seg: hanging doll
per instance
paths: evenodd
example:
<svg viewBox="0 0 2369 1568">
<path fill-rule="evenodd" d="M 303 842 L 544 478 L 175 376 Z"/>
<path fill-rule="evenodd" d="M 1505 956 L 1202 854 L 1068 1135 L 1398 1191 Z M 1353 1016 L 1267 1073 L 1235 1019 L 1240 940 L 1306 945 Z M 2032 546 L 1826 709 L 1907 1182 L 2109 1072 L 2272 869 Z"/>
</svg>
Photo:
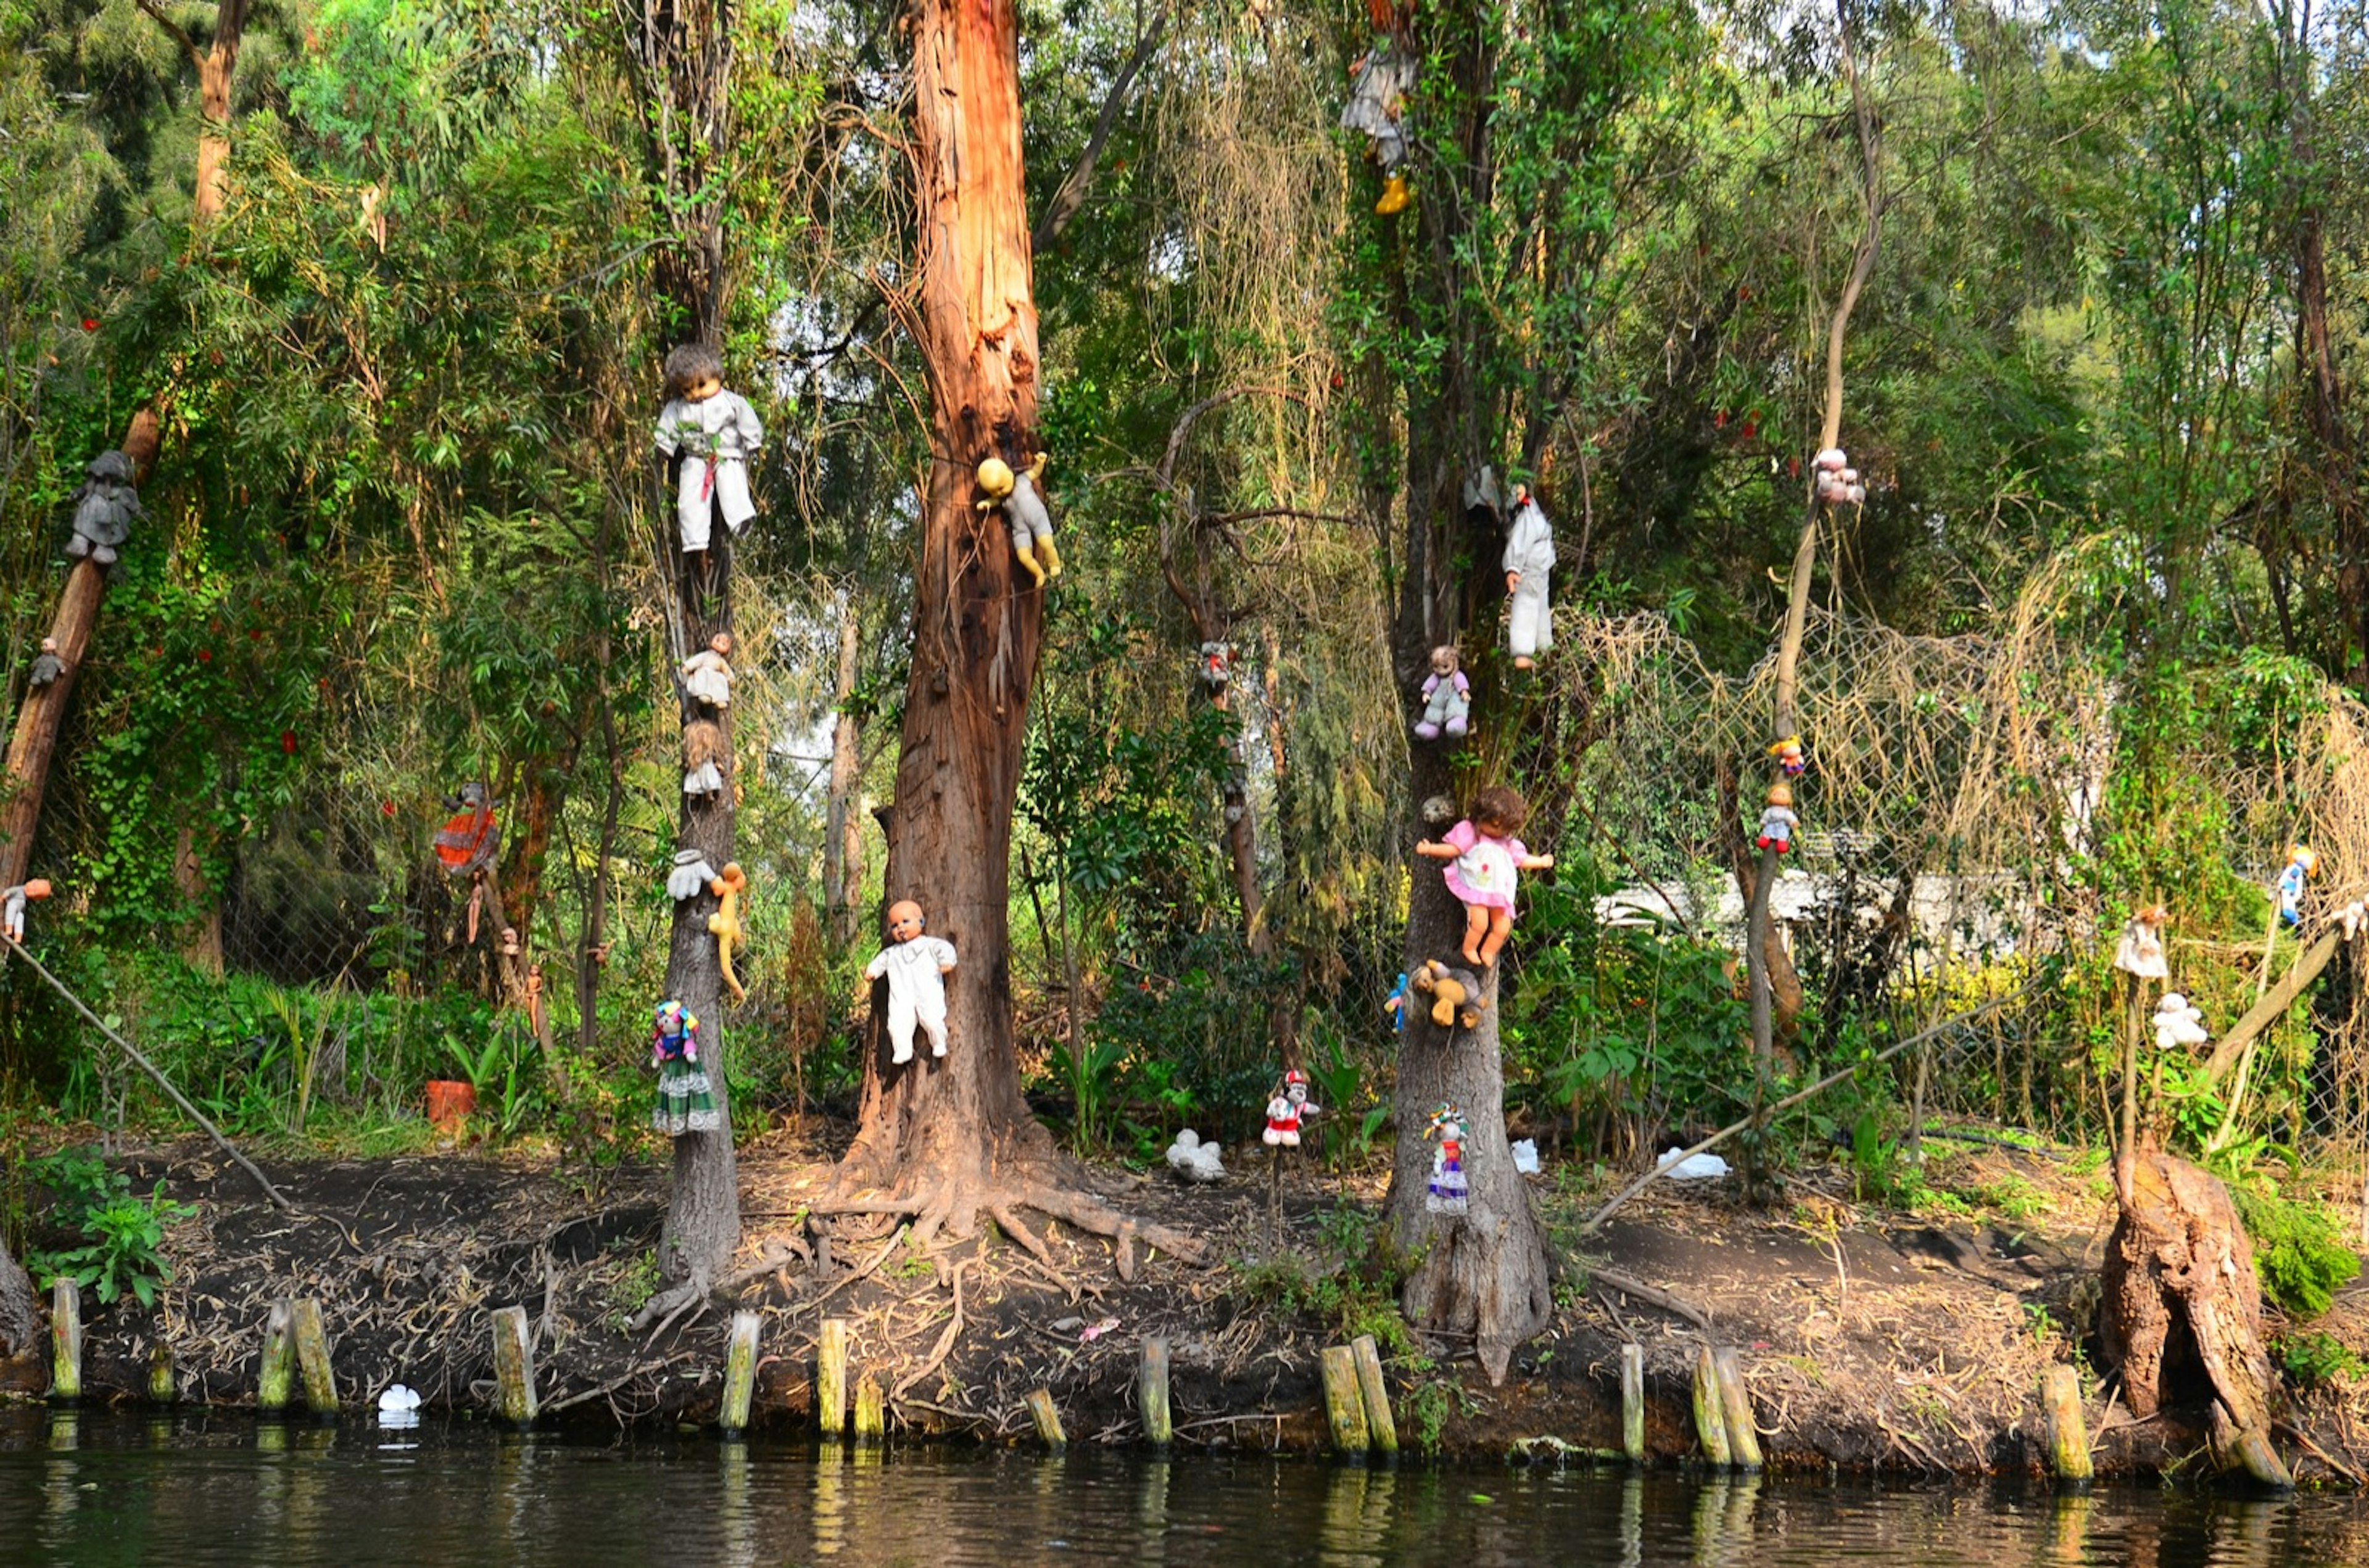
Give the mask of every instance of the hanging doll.
<svg viewBox="0 0 2369 1568">
<path fill-rule="evenodd" d="M 1040 452 L 1017 474 L 1000 458 L 991 456 L 979 463 L 975 479 L 983 498 L 976 505 L 980 511 L 1001 509 L 1009 521 L 1012 541 L 1017 559 L 1040 589 L 1050 576 L 1059 576 L 1062 567 L 1049 515 L 1036 483 L 1047 462 L 1047 453 Z"/>
<path fill-rule="evenodd" d="M 681 548 L 686 555 L 703 553 L 709 547 L 713 510 L 720 509 L 731 534 L 737 538 L 755 514 L 746 467 L 761 448 L 763 431 L 752 406 L 744 397 L 722 387 L 720 358 L 715 349 L 702 344 L 685 344 L 668 354 L 664 372 L 668 397 L 655 431 L 654 445 L 662 459 L 681 458 L 677 480 L 678 521 Z"/>
<path fill-rule="evenodd" d="M 45 879 L 35 878 L 0 891 L 0 929 L 9 940 L 21 944 L 25 933 L 25 919 L 28 901 L 39 901 L 52 897 L 52 886 Z"/>
<path fill-rule="evenodd" d="M 1231 648 L 1230 644 L 1220 641 L 1204 641 L 1199 647 L 1198 678 L 1213 697 L 1224 692 L 1230 684 Z"/>
<path fill-rule="evenodd" d="M 707 884 L 710 891 L 719 898 L 719 909 L 706 918 L 707 931 L 718 939 L 720 973 L 736 1001 L 746 1001 L 746 992 L 735 972 L 733 957 L 736 945 L 745 942 L 747 933 L 738 917 L 739 899 L 749 887 L 746 875 L 736 862 L 728 862 L 719 874 Z"/>
<path fill-rule="evenodd" d="M 1261 1139 L 1266 1146 L 1298 1148 L 1301 1142 L 1301 1123 L 1321 1114 L 1321 1107 L 1310 1100 L 1310 1082 L 1305 1072 L 1296 1068 L 1288 1070 L 1265 1110 L 1266 1124 Z"/>
<path fill-rule="evenodd" d="M 704 706 L 720 712 L 729 706 L 734 673 L 728 661 L 735 644 L 730 633 L 719 632 L 711 636 L 707 647 L 684 660 L 680 668 L 689 696 Z"/>
<path fill-rule="evenodd" d="M 486 877 L 500 847 L 500 829 L 489 786 L 479 781 L 467 781 L 445 803 L 448 808 L 458 808 L 435 833 L 431 847 L 447 875 L 468 877 L 472 885 L 465 917 L 466 941 L 475 944 L 486 892 Z"/>
<path fill-rule="evenodd" d="M 1857 470 L 1849 466 L 1847 455 L 1840 448 L 1826 448 L 1814 457 L 1814 492 L 1817 500 L 1829 506 L 1860 505 L 1864 502 L 1865 491 Z"/>
<path fill-rule="evenodd" d="M 2115 968 L 2143 979 L 2167 979 L 2169 971 L 2160 929 L 2169 917 L 2166 907 L 2155 904 L 2134 913 L 2121 936 L 2112 962 Z"/>
<path fill-rule="evenodd" d="M 1515 486 L 1516 511 L 1502 560 L 1510 599 L 1509 646 L 1516 670 L 1533 669 L 1535 656 L 1551 647 L 1551 615 L 1549 601 L 1549 579 L 1557 559 L 1550 523 L 1526 485 Z"/>
<path fill-rule="evenodd" d="M 1403 971 L 1399 974 L 1395 984 L 1386 1000 L 1384 1011 L 1390 1018 L 1394 1034 L 1403 1034 L 1406 1024 L 1409 1004 L 1409 975 Z"/>
<path fill-rule="evenodd" d="M 2202 1012 L 2189 1002 L 2182 993 L 2169 990 L 2158 1001 L 2152 1020 L 2157 1049 L 2168 1052 L 2177 1047 L 2193 1047 L 2208 1042 L 2209 1035 L 2203 1025 Z"/>
<path fill-rule="evenodd" d="M 119 549 L 128 539 L 132 521 L 147 518 L 136 489 L 133 466 L 123 452 L 111 450 L 101 453 L 86 466 L 87 480 L 72 497 L 76 505 L 65 554 L 76 560 L 86 556 L 104 568 L 117 561 Z"/>
<path fill-rule="evenodd" d="M 1339 119 L 1343 129 L 1363 133 L 1368 140 L 1368 154 L 1385 175 L 1385 187 L 1373 210 L 1379 215 L 1391 216 L 1404 210 L 1411 199 L 1403 169 L 1409 148 L 1402 123 L 1405 96 L 1415 81 L 1417 63 L 1414 56 L 1384 36 L 1353 67 L 1349 97 Z"/>
<path fill-rule="evenodd" d="M 1431 1213 L 1454 1216 L 1465 1215 L 1469 1208 L 1469 1190 L 1462 1161 L 1464 1116 L 1451 1101 L 1436 1107 L 1427 1125 L 1426 1137 L 1438 1139 L 1425 1207 Z"/>
<path fill-rule="evenodd" d="M 1431 999 L 1428 1013 L 1435 1026 L 1448 1030 L 1459 1025 L 1469 1031 L 1479 1026 L 1481 1013 L 1488 1006 L 1480 979 L 1471 971 L 1454 968 L 1435 958 L 1425 962 L 1413 971 L 1410 982 L 1415 990 Z"/>
<path fill-rule="evenodd" d="M 1799 824 L 1799 818 L 1792 809 L 1793 796 L 1790 785 L 1781 780 L 1771 784 L 1767 794 L 1756 840 L 1757 848 L 1773 850 L 1780 855 L 1791 851 L 1793 834 Z"/>
<path fill-rule="evenodd" d="M 682 735 L 683 795 L 703 796 L 721 794 L 726 784 L 718 764 L 725 754 L 721 732 L 715 724 L 701 718 L 685 726 Z"/>
<path fill-rule="evenodd" d="M 2275 887 L 2280 921 L 2292 928 L 2300 924 L 2302 902 L 2308 880 L 2316 875 L 2318 860 L 2318 853 L 2306 845 L 2296 844 L 2291 847 L 2289 860 L 2278 877 Z"/>
<path fill-rule="evenodd" d="M 652 1124 L 657 1130 L 677 1138 L 692 1132 L 722 1131 L 723 1123 L 708 1074 L 699 1060 L 699 1020 L 677 1000 L 661 1002 L 655 1011 L 652 1038 L 653 1063 L 660 1072 Z"/>
<path fill-rule="evenodd" d="M 1768 754 L 1777 761 L 1780 771 L 1787 779 L 1797 779 L 1806 771 L 1806 761 L 1802 740 L 1798 735 L 1792 735 L 1771 744 L 1768 749 Z"/>
<path fill-rule="evenodd" d="M 929 1037 L 934 1058 L 946 1055 L 947 1036 L 944 979 L 957 965 L 956 952 L 950 941 L 924 934 L 925 917 L 920 904 L 909 899 L 893 902 L 887 911 L 888 944 L 869 962 L 864 972 L 869 979 L 887 979 L 887 1028 L 892 1046 L 892 1061 L 900 1064 L 911 1061 L 916 1025 Z"/>
<path fill-rule="evenodd" d="M 36 689 L 45 688 L 55 682 L 63 673 L 64 664 L 59 654 L 56 639 L 52 636 L 45 636 L 41 641 L 39 654 L 32 663 L 29 675 L 29 685 Z"/>
<path fill-rule="evenodd" d="M 1443 733 L 1459 738 L 1468 733 L 1470 708 L 1470 680 L 1459 668 L 1459 654 L 1452 645 L 1435 647 L 1430 656 L 1430 673 L 1420 691 L 1425 702 L 1425 717 L 1414 726 L 1415 735 L 1425 739 L 1436 738 Z"/>
<path fill-rule="evenodd" d="M 694 849 L 685 849 L 676 853 L 665 884 L 670 896 L 678 902 L 692 898 L 706 890 L 718 875 L 701 852 Z"/>
<path fill-rule="evenodd" d="M 1527 804 L 1516 792 L 1504 786 L 1489 786 L 1477 792 L 1466 818 L 1458 822 L 1442 841 L 1422 841 L 1415 848 L 1420 855 L 1449 862 L 1443 875 L 1449 890 L 1467 906 L 1467 928 L 1460 952 L 1468 964 L 1480 970 L 1490 967 L 1511 933 L 1518 871 L 1552 869 L 1552 856 L 1533 856 L 1516 837 L 1527 818 Z"/>
</svg>

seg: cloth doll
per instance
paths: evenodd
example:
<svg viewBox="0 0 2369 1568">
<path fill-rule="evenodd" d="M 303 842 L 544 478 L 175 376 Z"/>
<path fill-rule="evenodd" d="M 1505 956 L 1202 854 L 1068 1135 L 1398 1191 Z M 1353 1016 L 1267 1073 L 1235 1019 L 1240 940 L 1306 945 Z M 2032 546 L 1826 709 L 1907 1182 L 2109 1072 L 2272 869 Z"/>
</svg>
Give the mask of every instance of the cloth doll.
<svg viewBox="0 0 2369 1568">
<path fill-rule="evenodd" d="M 1425 1207 L 1431 1213 L 1456 1216 L 1469 1212 L 1469 1188 L 1462 1162 L 1463 1115 L 1452 1102 L 1440 1104 L 1432 1115 L 1425 1137 L 1438 1139 Z"/>
<path fill-rule="evenodd" d="M 2159 928 L 2169 919 L 2167 908 L 2157 904 L 2134 912 L 2123 932 L 2112 962 L 2115 968 L 2141 979 L 2166 979 L 2169 972 Z"/>
<path fill-rule="evenodd" d="M 110 450 L 98 455 L 86 467 L 87 478 L 72 498 L 77 506 L 73 520 L 73 532 L 65 546 L 68 556 L 77 559 L 86 556 L 104 568 L 118 560 L 118 548 L 127 541 L 132 521 L 147 519 L 135 487 L 133 464 L 122 452 Z"/>
<path fill-rule="evenodd" d="M 2302 901 L 2309 879 L 2316 875 L 2318 859 L 2317 852 L 2305 845 L 2297 844 L 2291 847 L 2289 861 L 2277 878 L 2276 894 L 2280 920 L 2290 928 L 2300 924 Z"/>
<path fill-rule="evenodd" d="M 663 460 L 681 459 L 677 481 L 678 521 L 681 547 L 686 555 L 704 552 L 709 546 L 713 509 L 719 509 L 736 539 L 757 512 L 750 490 L 747 464 L 761 447 L 763 429 L 747 399 L 722 387 L 720 355 L 706 345 L 685 344 L 670 351 L 664 364 L 668 396 L 655 430 L 654 446 Z"/>
<path fill-rule="evenodd" d="M 475 874 L 490 864 L 498 850 L 500 839 L 499 826 L 489 788 L 479 781 L 468 781 L 445 802 L 448 808 L 458 808 L 434 836 L 433 848 L 445 871 L 455 876 Z"/>
<path fill-rule="evenodd" d="M 683 661 L 681 670 L 687 692 L 695 702 L 720 712 L 729 706 L 734 673 L 728 661 L 735 644 L 729 633 L 719 632 L 710 638 L 708 646 Z"/>
<path fill-rule="evenodd" d="M 35 878 L 0 891 L 0 932 L 4 932 L 9 940 L 21 944 L 24 937 L 27 902 L 45 899 L 52 896 L 52 887 L 46 879 Z"/>
<path fill-rule="evenodd" d="M 911 900 L 898 900 L 887 910 L 888 944 L 869 962 L 864 972 L 869 979 L 887 979 L 887 1027 L 892 1045 L 892 1061 L 900 1064 L 911 1061 L 916 1025 L 929 1037 L 933 1057 L 944 1058 L 947 1044 L 945 976 L 955 969 L 958 961 L 954 944 L 943 939 L 923 934 L 925 917 L 920 904 Z"/>
<path fill-rule="evenodd" d="M 1267 1147 L 1300 1147 L 1302 1120 L 1321 1115 L 1321 1107 L 1310 1100 L 1310 1082 L 1305 1072 L 1296 1068 L 1288 1070 L 1265 1109 L 1266 1124 L 1261 1139 Z"/>
<path fill-rule="evenodd" d="M 678 902 L 692 898 L 706 890 L 718 874 L 700 851 L 687 848 L 676 853 L 665 884 L 670 896 Z"/>
<path fill-rule="evenodd" d="M 1550 575 L 1556 557 L 1551 525 L 1526 485 L 1515 486 L 1516 512 L 1502 560 L 1510 599 L 1509 645 L 1517 670 L 1533 669 L 1535 656 L 1551 647 L 1551 614 L 1548 598 Z"/>
<path fill-rule="evenodd" d="M 655 1011 L 652 1038 L 652 1060 L 660 1074 L 651 1124 L 657 1130 L 677 1138 L 688 1133 L 723 1130 L 723 1122 L 709 1077 L 699 1058 L 700 1021 L 677 1000 L 661 1002 Z"/>
<path fill-rule="evenodd" d="M 1003 509 L 1009 521 L 1012 541 L 1017 558 L 1040 589 L 1050 576 L 1059 576 L 1062 569 L 1051 520 L 1038 490 L 1037 480 L 1047 462 L 1047 454 L 1039 451 L 1026 467 L 1015 472 L 1000 458 L 990 456 L 981 462 L 977 471 L 977 484 L 984 498 L 976 504 L 978 510 Z"/>
<path fill-rule="evenodd" d="M 1343 129 L 1363 133 L 1368 140 L 1368 154 L 1385 175 L 1385 188 L 1374 209 L 1379 215 L 1390 216 L 1404 210 L 1411 200 L 1403 168 L 1409 148 L 1402 124 L 1405 95 L 1415 80 L 1418 62 L 1413 53 L 1397 48 L 1391 40 L 1383 37 L 1353 68 L 1350 93 L 1339 120 Z"/>
<path fill-rule="evenodd" d="M 1806 769 L 1806 761 L 1802 741 L 1797 734 L 1772 743 L 1768 749 L 1768 754 L 1776 761 L 1783 775 L 1788 779 L 1799 778 Z"/>
<path fill-rule="evenodd" d="M 707 917 L 706 929 L 718 939 L 721 977 L 738 1002 L 746 1001 L 746 991 L 735 974 L 733 956 L 736 944 L 745 942 L 746 932 L 738 917 L 739 899 L 748 888 L 748 877 L 736 862 L 730 862 L 708 884 L 709 890 L 719 898 L 719 909 Z"/>
<path fill-rule="evenodd" d="M 2193 1047 L 2206 1043 L 2210 1036 L 2203 1025 L 2202 1012 L 2189 1002 L 2182 993 L 2169 990 L 2158 1001 L 2152 1020 L 2158 1051 L 2169 1051 L 2177 1047 Z"/>
<path fill-rule="evenodd" d="M 1424 716 L 1414 727 L 1415 735 L 1425 739 L 1437 738 L 1443 732 L 1451 737 L 1462 737 L 1468 732 L 1470 707 L 1470 681 L 1459 667 L 1459 655 L 1453 646 L 1435 647 L 1430 656 L 1431 671 L 1420 691 L 1426 703 Z"/>
<path fill-rule="evenodd" d="M 1213 696 L 1225 691 L 1230 682 L 1231 649 L 1230 644 L 1220 641 L 1206 641 L 1200 644 L 1198 675 L 1203 684 Z"/>
<path fill-rule="evenodd" d="M 718 765 L 724 754 L 722 733 L 715 724 L 701 718 L 686 726 L 682 734 L 683 794 L 687 795 L 711 795 L 722 793 L 726 784 Z"/>
<path fill-rule="evenodd" d="M 63 662 L 59 655 L 55 637 L 44 636 L 40 646 L 40 652 L 32 663 L 29 675 L 29 685 L 35 689 L 45 688 L 57 681 L 64 671 Z"/>
<path fill-rule="evenodd" d="M 1461 949 L 1466 963 L 1480 970 L 1490 967 L 1511 933 L 1518 871 L 1552 869 L 1552 856 L 1532 856 L 1516 836 L 1527 818 L 1527 804 L 1517 793 L 1504 786 L 1489 786 L 1476 793 L 1467 818 L 1458 822 L 1442 841 L 1425 840 L 1416 845 L 1417 854 L 1451 863 L 1443 870 L 1447 887 L 1467 908 L 1467 927 Z"/>
<path fill-rule="evenodd" d="M 1757 847 L 1774 851 L 1780 855 L 1791 851 L 1793 834 L 1799 824 L 1799 818 L 1792 809 L 1793 798 L 1790 785 L 1780 780 L 1769 787 L 1756 839 Z"/>
</svg>

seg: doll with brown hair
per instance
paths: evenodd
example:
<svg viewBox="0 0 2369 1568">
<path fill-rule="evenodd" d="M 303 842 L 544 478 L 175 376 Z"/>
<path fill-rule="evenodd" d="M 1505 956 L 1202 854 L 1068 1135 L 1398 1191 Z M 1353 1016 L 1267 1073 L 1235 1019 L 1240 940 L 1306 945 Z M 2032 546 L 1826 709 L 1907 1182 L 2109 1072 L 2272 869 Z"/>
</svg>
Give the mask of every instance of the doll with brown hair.
<svg viewBox="0 0 2369 1568">
<path fill-rule="evenodd" d="M 664 371 L 667 398 L 654 433 L 654 446 L 662 460 L 681 460 L 676 478 L 680 544 L 685 555 L 704 553 L 710 545 L 712 515 L 718 510 L 736 539 L 756 513 L 748 478 L 748 464 L 762 445 L 762 428 L 748 399 L 723 387 L 721 358 L 713 347 L 694 343 L 679 346 L 667 356 Z"/>
<path fill-rule="evenodd" d="M 1554 857 L 1531 855 L 1516 835 L 1526 821 L 1528 807 L 1520 794 L 1505 786 L 1492 785 L 1477 792 L 1465 817 L 1439 841 L 1425 840 L 1415 847 L 1420 855 L 1449 862 L 1443 871 L 1447 887 L 1467 907 L 1467 927 L 1460 953 L 1469 964 L 1483 970 L 1493 966 L 1511 931 L 1519 871 L 1552 869 Z"/>
</svg>

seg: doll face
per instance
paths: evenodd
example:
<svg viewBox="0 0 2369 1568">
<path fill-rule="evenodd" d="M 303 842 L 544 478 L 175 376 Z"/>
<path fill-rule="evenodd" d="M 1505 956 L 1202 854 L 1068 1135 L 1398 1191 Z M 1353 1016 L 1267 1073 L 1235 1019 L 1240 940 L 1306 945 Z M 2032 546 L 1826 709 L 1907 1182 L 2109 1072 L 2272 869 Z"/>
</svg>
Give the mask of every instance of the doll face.
<svg viewBox="0 0 2369 1568">
<path fill-rule="evenodd" d="M 1443 647 L 1433 651 L 1430 661 L 1430 667 L 1434 674 L 1444 677 L 1452 674 L 1458 667 L 1458 656 L 1455 649 Z"/>
<path fill-rule="evenodd" d="M 711 638 L 709 646 L 712 650 L 720 656 L 729 657 L 733 647 L 733 640 L 729 633 L 718 633 Z"/>
<path fill-rule="evenodd" d="M 704 402 L 716 395 L 721 389 L 720 377 L 709 375 L 685 383 L 681 394 L 685 401 L 692 403 Z"/>
<path fill-rule="evenodd" d="M 1295 1105 L 1302 1104 L 1308 1100 L 1309 1091 L 1306 1084 L 1293 1082 L 1286 1086 L 1286 1098 Z"/>
<path fill-rule="evenodd" d="M 924 914 L 918 903 L 909 900 L 899 900 L 892 905 L 887 912 L 887 933 L 891 941 L 900 944 L 921 935 L 924 925 Z"/>
</svg>

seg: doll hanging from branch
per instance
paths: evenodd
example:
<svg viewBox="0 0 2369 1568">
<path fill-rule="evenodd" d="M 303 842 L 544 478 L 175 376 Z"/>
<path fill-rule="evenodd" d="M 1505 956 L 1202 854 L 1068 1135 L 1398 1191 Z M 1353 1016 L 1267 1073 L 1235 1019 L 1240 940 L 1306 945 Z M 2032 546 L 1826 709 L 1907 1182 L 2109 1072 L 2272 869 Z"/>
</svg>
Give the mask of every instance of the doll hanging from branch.
<svg viewBox="0 0 2369 1568">
<path fill-rule="evenodd" d="M 680 1001 L 668 1000 L 655 1009 L 652 1036 L 652 1060 L 660 1074 L 651 1122 L 657 1131 L 679 1138 L 688 1133 L 722 1130 L 723 1123 L 709 1077 L 699 1058 L 700 1022 Z"/>
<path fill-rule="evenodd" d="M 719 509 L 732 536 L 737 539 L 756 513 L 748 476 L 748 464 L 760 451 L 764 434 L 751 405 L 743 396 L 722 387 L 720 355 L 709 345 L 681 344 L 668 355 L 664 369 L 667 397 L 654 434 L 654 447 L 662 461 L 681 460 L 676 476 L 679 541 L 685 555 L 704 554 L 711 544 L 712 517 Z"/>
<path fill-rule="evenodd" d="M 1466 818 L 1458 822 L 1442 841 L 1423 841 L 1415 847 L 1419 855 L 1449 862 L 1443 871 L 1447 887 L 1467 907 L 1467 927 L 1460 953 L 1468 964 L 1478 970 L 1491 968 L 1511 931 L 1519 871 L 1552 869 L 1554 857 L 1531 855 L 1516 835 L 1527 819 L 1528 807 L 1520 794 L 1505 786 L 1493 784 L 1476 793 Z"/>
<path fill-rule="evenodd" d="M 1536 656 L 1548 650 L 1552 645 L 1551 611 L 1549 600 L 1550 575 L 1557 560 L 1552 531 L 1544 512 L 1526 485 L 1515 486 L 1516 510 L 1502 560 L 1510 601 L 1508 644 L 1516 670 L 1532 670 Z"/>
<path fill-rule="evenodd" d="M 1413 49 L 1386 32 L 1353 67 L 1349 97 L 1339 120 L 1343 129 L 1362 133 L 1368 138 L 1368 155 L 1385 175 L 1384 189 L 1374 208 L 1376 214 L 1390 217 L 1404 210 L 1412 201 L 1404 169 L 1409 149 L 1402 121 L 1407 94 L 1416 80 L 1417 61 Z"/>
<path fill-rule="evenodd" d="M 1425 739 L 1436 739 L 1444 733 L 1450 738 L 1461 738 L 1469 731 L 1470 700 L 1470 680 L 1461 670 L 1459 651 L 1454 646 L 1445 645 L 1434 648 L 1430 656 L 1430 672 L 1420 691 L 1425 704 L 1424 716 L 1414 727 L 1414 734 Z"/>
<path fill-rule="evenodd" d="M 1063 569 L 1054 534 L 1052 522 L 1036 484 L 1048 458 L 1042 451 L 1017 473 L 999 457 L 990 456 L 979 463 L 975 478 L 982 498 L 975 504 L 980 511 L 1001 509 L 1008 519 L 1014 555 L 1039 588 Z"/>
<path fill-rule="evenodd" d="M 889 905 L 887 921 L 888 943 L 869 963 L 864 972 L 869 980 L 887 979 L 888 1009 L 887 1023 L 895 1064 L 911 1061 L 916 1026 L 930 1039 L 933 1057 L 944 1058 L 947 1047 L 947 1004 L 944 978 L 956 969 L 958 960 L 953 943 L 924 933 L 926 919 L 920 904 L 904 898 Z"/>
</svg>

